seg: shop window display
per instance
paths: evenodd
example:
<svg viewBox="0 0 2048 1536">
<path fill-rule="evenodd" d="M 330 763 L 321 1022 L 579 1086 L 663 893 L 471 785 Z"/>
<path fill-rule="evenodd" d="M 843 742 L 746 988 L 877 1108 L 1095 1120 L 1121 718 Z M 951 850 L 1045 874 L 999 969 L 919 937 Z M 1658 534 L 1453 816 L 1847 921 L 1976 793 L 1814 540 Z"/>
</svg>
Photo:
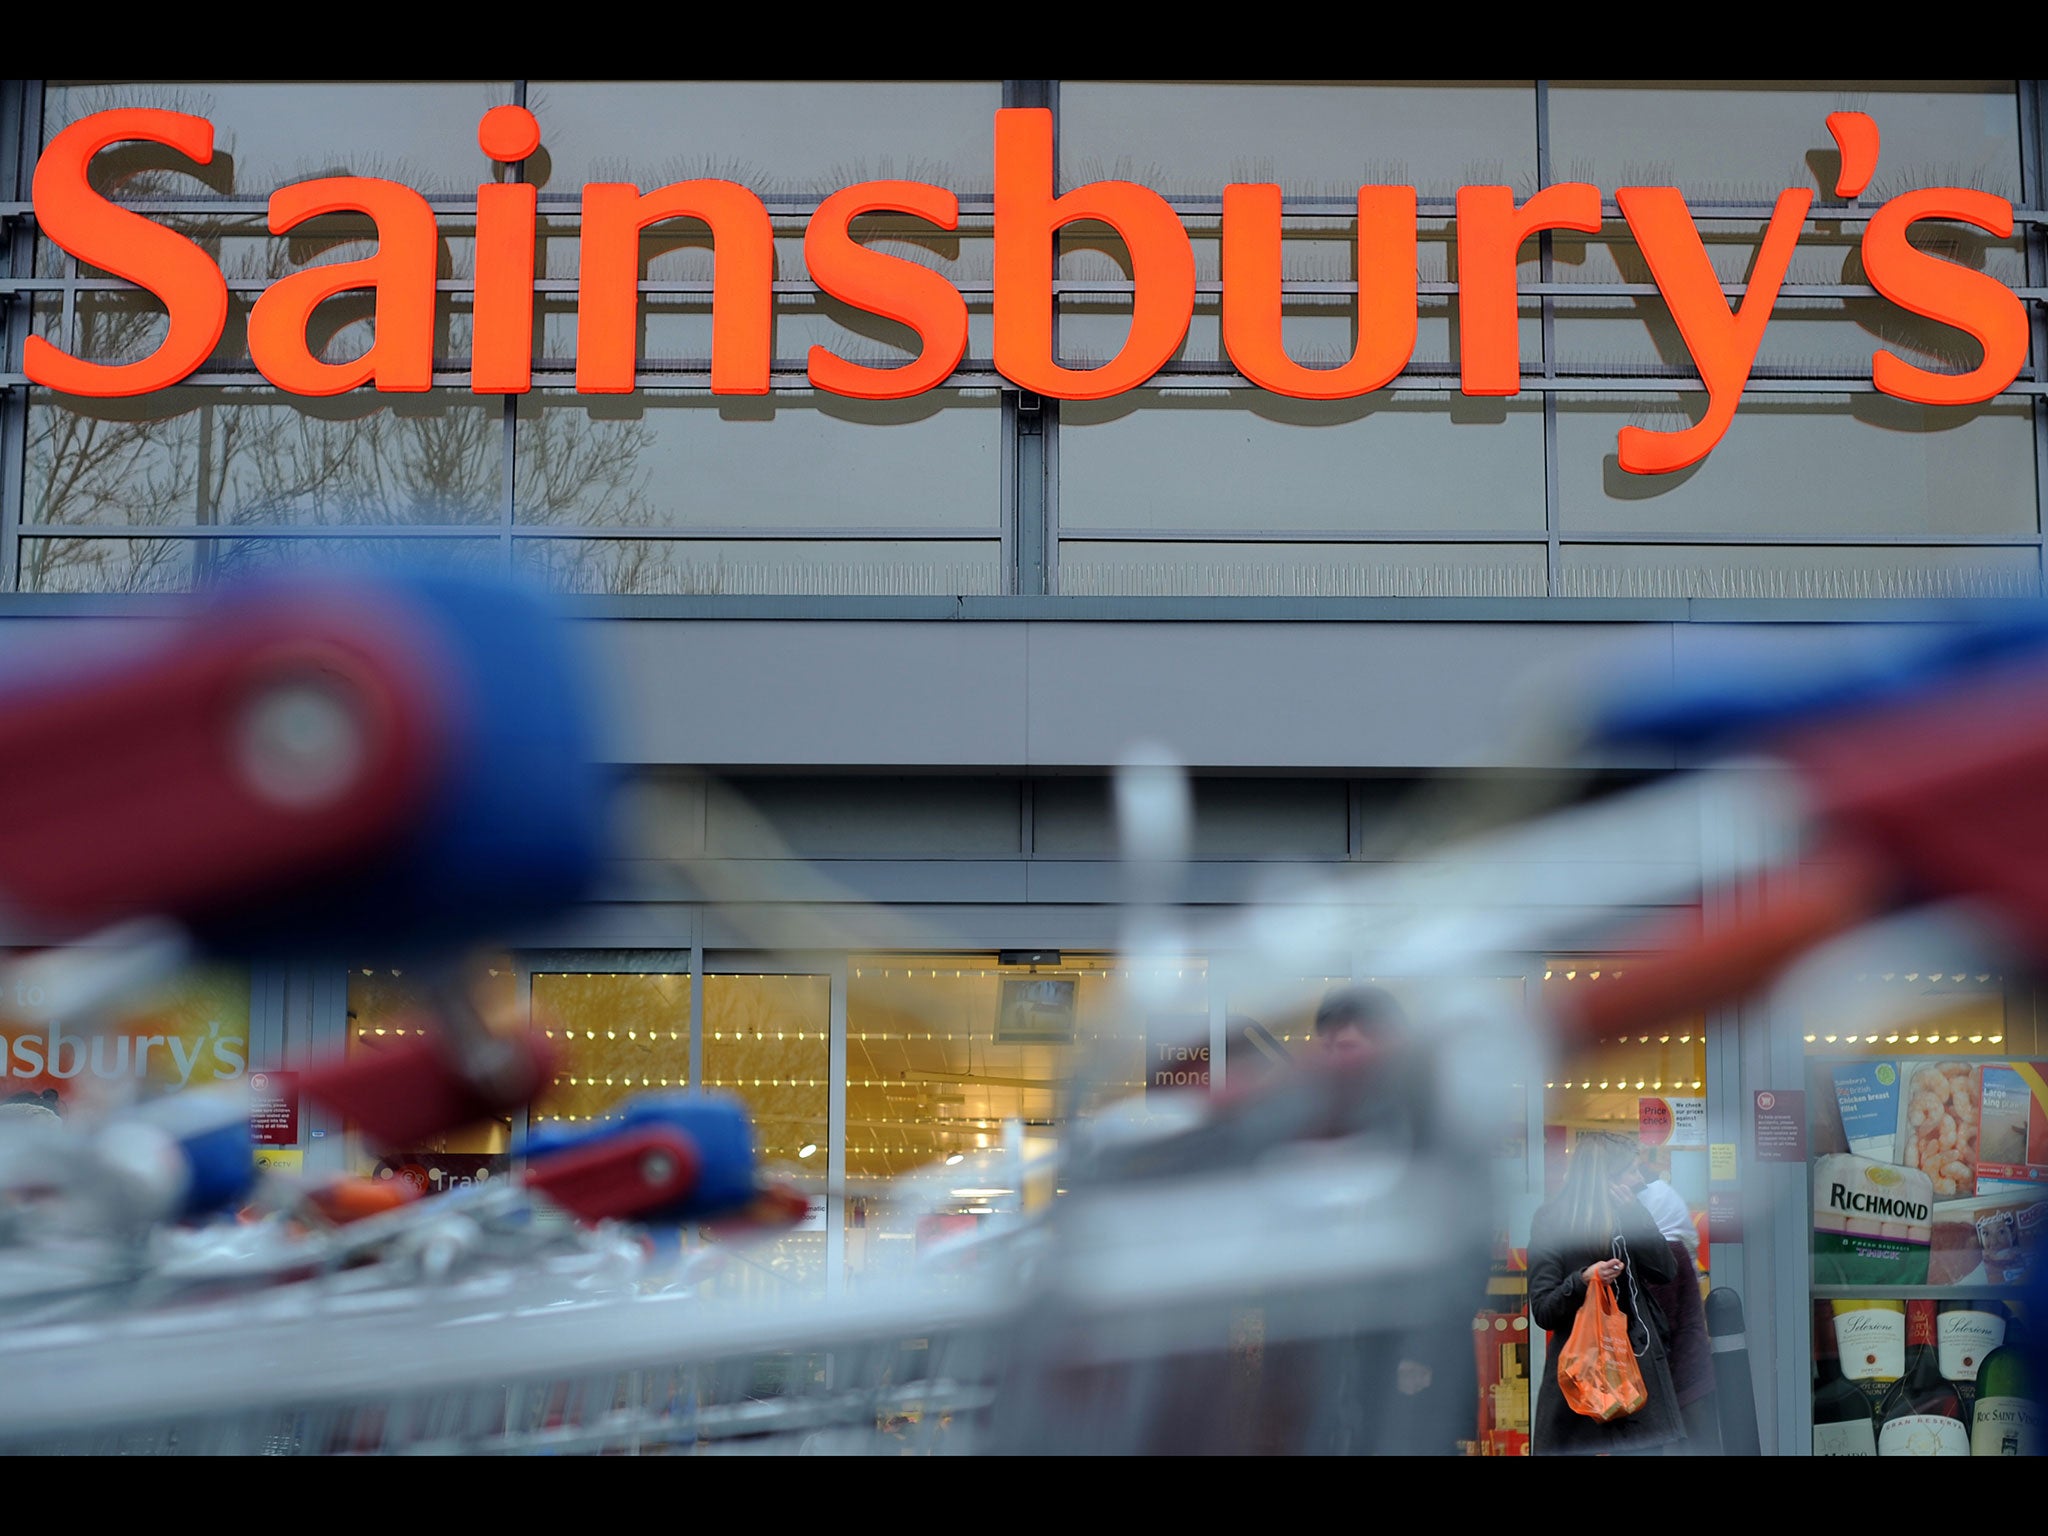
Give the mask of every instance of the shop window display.
<svg viewBox="0 0 2048 1536">
<path fill-rule="evenodd" d="M 1814 1316 L 1814 1454 L 2012 1454 L 2005 1435 L 1973 1436 L 1980 1367 L 2026 1314 L 2026 1290 L 2048 1250 L 2048 1095 L 2040 1032 L 2024 1002 L 1996 972 L 1903 970 L 1844 979 L 1835 1015 L 1800 1019 L 1805 1054 Z M 2039 1405 L 2021 1404 L 2024 1414 L 2038 1422 Z"/>
</svg>

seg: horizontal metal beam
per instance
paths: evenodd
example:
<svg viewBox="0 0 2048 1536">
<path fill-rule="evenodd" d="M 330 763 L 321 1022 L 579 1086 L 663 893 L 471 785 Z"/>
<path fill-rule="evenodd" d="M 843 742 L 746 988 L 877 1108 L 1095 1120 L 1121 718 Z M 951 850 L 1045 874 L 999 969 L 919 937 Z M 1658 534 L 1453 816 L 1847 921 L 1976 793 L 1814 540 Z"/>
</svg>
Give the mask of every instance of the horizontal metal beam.
<svg viewBox="0 0 2048 1536">
<path fill-rule="evenodd" d="M 1153 529 L 1061 528 L 1058 536 L 1066 542 L 1210 542 L 1388 544 L 1503 544 L 1542 547 L 1550 540 L 1546 530 L 1525 528 L 1507 531 L 1465 530 L 1365 530 Z M 1743 547 L 1759 545 L 1822 546 L 1909 546 L 1999 548 L 2030 548 L 2044 541 L 2041 532 L 1989 534 L 1943 533 L 1843 534 L 1784 532 L 1684 532 L 1574 531 L 1567 525 L 1560 530 L 1561 544 L 1663 544 Z"/>
<path fill-rule="evenodd" d="M 1655 283 L 1582 281 L 1529 281 L 1516 284 L 1518 297 L 1657 297 L 1663 292 Z M 0 293 L 103 293 L 148 292 L 138 284 L 103 277 L 0 277 Z M 1838 283 L 1804 284 L 1787 282 L 1776 289 L 1779 300 L 1810 298 L 1882 298 L 1871 285 Z M 1345 298 L 1357 295 L 1360 285 L 1356 280 L 1282 279 L 1282 296 Z M 1050 286 L 1054 294 L 1064 296 L 1099 295 L 1131 297 L 1136 287 L 1131 280 L 1075 280 L 1054 278 Z M 649 280 L 635 285 L 641 294 L 698 296 L 709 300 L 716 292 L 715 280 Z M 947 278 L 964 297 L 992 299 L 996 287 L 993 278 Z M 771 292 L 783 296 L 818 297 L 825 291 L 808 279 L 774 280 Z M 535 293 L 573 296 L 581 292 L 579 279 L 536 279 L 532 285 Z M 1425 297 L 1456 297 L 1462 290 L 1457 281 L 1418 282 L 1417 293 Z M 228 279 L 225 285 L 230 292 L 259 294 L 268 289 L 276 279 Z M 439 279 L 433 284 L 437 293 L 474 293 L 475 280 Z M 1220 298 L 1225 288 L 1222 280 L 1200 280 L 1194 286 L 1198 297 Z M 2012 287 L 2017 297 L 2034 302 L 2048 301 L 2048 287 Z M 1739 298 L 1748 292 L 1748 283 L 1726 282 L 1719 285 L 1722 295 Z"/>
<path fill-rule="evenodd" d="M 933 596 L 611 595 L 561 594 L 560 609 L 578 620 L 768 622 L 1179 623 L 1266 623 L 1639 624 L 1950 624 L 2002 617 L 2039 618 L 2046 605 L 2038 599 L 1939 600 L 1920 598 L 1309 597 Z M 0 620 L 167 619 L 189 610 L 195 598 L 183 593 L 0 593 Z"/>
<path fill-rule="evenodd" d="M 1686 394 L 1704 392 L 1707 386 L 1697 375 L 1673 371 L 1669 373 L 1523 375 L 1520 394 Z M 1871 377 L 1753 374 L 1742 397 L 1880 393 Z M 1210 368 L 1164 368 L 1138 390 L 1188 396 L 1265 388 L 1219 363 Z M 631 385 L 634 393 L 710 394 L 712 389 L 708 360 L 685 360 L 673 368 L 648 368 L 645 358 Z M 557 396 L 562 406 L 608 401 L 631 411 L 631 400 L 616 394 L 578 394 L 572 388 L 575 363 L 535 361 L 536 397 Z M 1461 394 L 1458 364 L 1444 363 L 1440 372 L 1403 373 L 1372 393 Z M 783 359 L 770 372 L 770 396 L 719 396 L 733 403 L 817 393 L 803 364 Z M 201 369 L 180 382 L 186 388 L 209 386 L 275 389 L 271 381 L 255 369 Z M 934 390 L 998 390 L 1017 387 L 991 366 L 969 366 L 952 374 Z M 2048 395 L 2048 382 L 2018 378 L 1989 403 Z M 443 368 L 431 374 L 431 388 L 466 391 L 471 375 L 468 369 Z M 19 372 L 0 372 L 0 388 L 30 388 L 34 382 Z"/>
<path fill-rule="evenodd" d="M 381 525 L 337 524 L 88 524 L 24 522 L 21 532 L 24 538 L 108 537 L 142 539 L 174 538 L 227 539 L 313 539 L 351 541 L 367 539 L 498 540 L 508 533 L 516 539 L 598 541 L 625 539 L 784 541 L 807 540 L 847 545 L 871 541 L 984 543 L 994 546 L 1001 534 L 994 526 L 971 530 L 832 528 L 779 526 L 770 528 L 622 525 L 602 528 L 538 524 L 516 525 L 508 530 L 496 517 L 486 524 L 403 524 Z"/>
<path fill-rule="evenodd" d="M 358 541 L 371 540 L 494 541 L 508 534 L 521 541 L 818 542 L 852 546 L 866 541 L 996 544 L 999 530 L 859 529 L 779 526 L 710 528 L 628 524 L 601 528 L 530 524 L 505 529 L 502 525 L 174 524 L 54 524 L 25 522 L 20 530 L 23 539 L 208 540 L 213 539 Z M 1113 529 L 1059 529 L 1062 542 L 1330 544 L 1368 548 L 1378 545 L 1499 545 L 1545 547 L 1549 536 L 1542 530 L 1487 530 Z M 1875 533 L 1564 531 L 1561 545 L 1668 545 L 1740 548 L 1766 546 L 1850 548 L 1928 547 L 1981 549 L 2032 548 L 2043 543 L 2044 534 Z"/>
<path fill-rule="evenodd" d="M 259 220 L 267 219 L 270 193 L 220 197 L 120 198 L 119 206 L 147 215 L 247 216 Z M 1687 200 L 1694 219 L 1768 223 L 1776 211 L 1775 202 Z M 1289 195 L 1283 192 L 1281 214 L 1340 219 L 1356 215 L 1355 195 Z M 1815 203 L 1806 214 L 1806 223 L 1862 223 L 1878 214 L 1884 201 L 1849 204 Z M 771 219 L 808 220 L 824 199 L 757 193 Z M 1160 195 L 1176 215 L 1221 219 L 1222 195 Z M 476 216 L 476 197 L 423 194 L 435 214 Z M 963 218 L 994 217 L 994 199 L 991 193 L 959 192 L 958 209 Z M 1457 210 L 1455 197 L 1417 198 L 1417 218 L 1455 220 Z M 537 206 L 543 214 L 581 209 L 581 193 L 539 193 Z M 33 201 L 0 202 L 0 219 L 34 219 Z M 2014 223 L 2048 224 L 2048 209 L 2014 208 Z M 1602 198 L 1602 219 L 1626 222 L 1617 200 Z"/>
</svg>

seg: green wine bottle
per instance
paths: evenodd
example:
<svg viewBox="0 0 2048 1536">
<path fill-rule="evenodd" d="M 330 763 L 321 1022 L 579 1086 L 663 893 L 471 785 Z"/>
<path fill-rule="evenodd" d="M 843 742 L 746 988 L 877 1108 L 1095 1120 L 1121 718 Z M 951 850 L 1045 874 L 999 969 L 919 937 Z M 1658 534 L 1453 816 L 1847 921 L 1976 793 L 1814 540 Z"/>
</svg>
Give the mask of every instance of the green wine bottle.
<svg viewBox="0 0 2048 1536">
<path fill-rule="evenodd" d="M 2037 1456 L 2042 1454 L 2042 1411 L 2030 1374 L 2025 1341 L 2018 1326 L 2009 1322 L 2005 1340 L 1985 1356 L 1977 1373 L 1977 1394 L 1972 1416 L 1970 1454 L 1974 1456 Z"/>
</svg>

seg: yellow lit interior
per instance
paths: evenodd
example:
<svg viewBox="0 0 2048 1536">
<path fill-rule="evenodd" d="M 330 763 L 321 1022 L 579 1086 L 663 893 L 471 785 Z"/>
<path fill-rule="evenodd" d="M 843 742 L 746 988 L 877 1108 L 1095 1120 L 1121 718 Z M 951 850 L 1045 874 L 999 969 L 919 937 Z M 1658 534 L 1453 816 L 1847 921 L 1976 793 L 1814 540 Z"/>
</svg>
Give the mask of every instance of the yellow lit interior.
<svg viewBox="0 0 2048 1536">
<path fill-rule="evenodd" d="M 346 1051 L 351 1056 L 418 1042 L 437 1028 L 432 1000 L 423 991 L 418 973 L 388 966 L 355 966 L 348 971 Z M 389 1157 L 436 1153 L 501 1157 L 510 1154 L 511 1119 L 503 1117 L 427 1140 L 426 1146 L 374 1150 L 366 1145 L 353 1123 L 346 1130 L 349 1168 L 367 1175 L 380 1163 L 379 1150 Z M 510 955 L 487 955 L 467 968 L 466 978 L 472 1003 L 487 1024 L 500 1029 L 517 1027 L 517 971 Z"/>
</svg>

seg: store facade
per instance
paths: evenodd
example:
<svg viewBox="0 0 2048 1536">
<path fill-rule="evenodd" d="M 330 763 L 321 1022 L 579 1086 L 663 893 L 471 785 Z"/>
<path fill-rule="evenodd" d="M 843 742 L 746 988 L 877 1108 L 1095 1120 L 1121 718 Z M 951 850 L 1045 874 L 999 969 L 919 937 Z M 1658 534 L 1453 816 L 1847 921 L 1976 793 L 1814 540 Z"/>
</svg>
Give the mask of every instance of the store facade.
<svg viewBox="0 0 2048 1536">
<path fill-rule="evenodd" d="M 766 1159 L 819 1197 L 813 1220 L 733 1285 L 860 1286 L 944 1233 L 1050 1196 L 1014 1172 L 1095 1107 L 1054 1091 L 1076 1052 L 1115 1036 L 1129 1058 L 1100 1095 L 1157 1090 L 1141 1040 L 1117 1036 L 1121 896 L 1108 772 L 1138 743 L 1162 744 L 1194 774 L 1193 933 L 1161 1014 L 1209 1023 L 1209 1081 L 1302 1046 L 1316 998 L 1343 978 L 1407 986 L 1392 956 L 1333 952 L 1260 1005 L 1249 1057 L 1231 917 L 1293 878 L 1395 867 L 1488 808 L 1666 766 L 1655 753 L 1589 758 L 1562 728 L 1586 689 L 1618 667 L 1679 679 L 1731 658 L 1811 655 L 1958 600 L 2041 596 L 2042 117 L 2038 83 L 228 82 L 0 82 L 0 659 L 16 667 L 144 638 L 186 591 L 281 564 L 404 559 L 526 574 L 560 591 L 587 643 L 622 779 L 620 856 L 583 910 L 479 962 L 479 1002 L 525 1027 L 556 1029 L 570 1066 L 534 1115 L 576 1124 L 641 1088 L 720 1087 L 747 1097 Z M 1959 955 L 1908 953 L 1870 971 L 1871 1021 L 1895 1017 L 1900 991 L 1953 998 L 1938 1043 L 1749 1004 L 1552 1062 L 1500 1149 L 1509 1231 L 1479 1347 L 1492 1453 L 1522 1449 L 1533 1355 L 1511 1252 L 1578 1130 L 1626 1127 L 1658 1145 L 1704 1228 L 1708 1275 L 1742 1297 L 1765 1450 L 1811 1449 L 1816 1301 L 2003 1298 L 1985 1269 L 1885 1283 L 1817 1264 L 1814 1159 L 1854 1155 L 1834 1068 L 1964 1062 L 1963 1094 L 2040 1055 L 2033 994 Z M 262 1072 L 419 1028 L 403 968 L 368 954 L 353 968 L 205 972 L 170 990 L 95 1060 L 15 998 L 6 1061 L 30 1092 L 128 1073 L 171 1087 Z M 1607 918 L 1619 944 L 1491 956 L 1475 980 L 1526 1001 L 1607 979 L 1664 911 L 1633 896 L 1646 869 L 1683 880 L 1753 833 L 1702 802 L 1665 840 L 1500 868 L 1489 895 L 1504 911 Z M 310 1169 L 355 1167 L 440 1188 L 509 1171 L 525 1124 L 376 1162 L 309 1106 L 272 1150 Z M 1757 1136 L 1757 1093 L 1806 1095 L 1798 1157 Z M 2026 1149 L 1983 1198 L 2025 1205 Z"/>
</svg>

